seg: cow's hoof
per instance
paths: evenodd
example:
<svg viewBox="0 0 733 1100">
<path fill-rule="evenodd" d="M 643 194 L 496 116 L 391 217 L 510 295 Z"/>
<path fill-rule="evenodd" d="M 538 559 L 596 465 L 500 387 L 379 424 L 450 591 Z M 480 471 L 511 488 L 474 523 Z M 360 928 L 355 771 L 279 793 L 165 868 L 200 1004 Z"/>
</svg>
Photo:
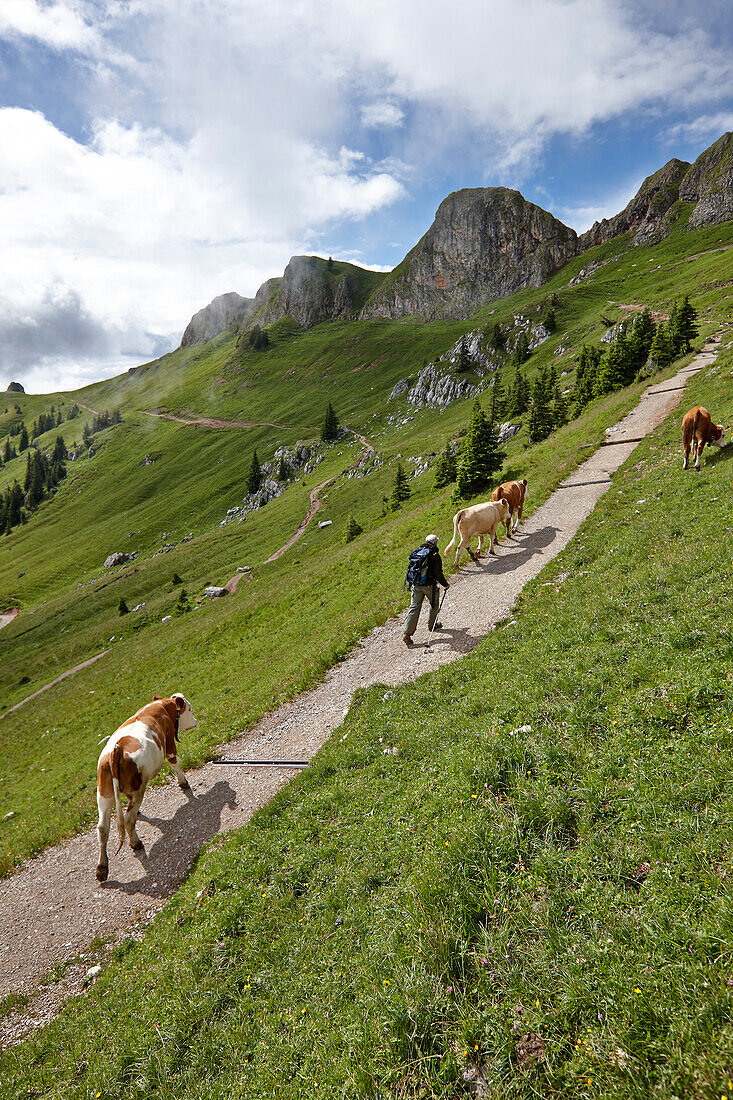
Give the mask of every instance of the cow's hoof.
<svg viewBox="0 0 733 1100">
<path fill-rule="evenodd" d="M 140 851 L 144 849 L 143 841 L 138 840 L 136 843 L 131 844 L 132 851 Z"/>
<path fill-rule="evenodd" d="M 108 866 L 98 865 L 96 869 L 96 877 L 99 882 L 103 882 L 107 880 L 108 876 Z"/>
</svg>

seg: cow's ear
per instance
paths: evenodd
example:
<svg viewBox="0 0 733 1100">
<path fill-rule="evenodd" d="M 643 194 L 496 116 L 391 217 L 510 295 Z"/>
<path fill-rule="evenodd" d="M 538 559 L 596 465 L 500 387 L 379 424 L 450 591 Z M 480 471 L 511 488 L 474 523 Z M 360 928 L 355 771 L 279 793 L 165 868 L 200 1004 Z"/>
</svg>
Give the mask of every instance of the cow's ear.
<svg viewBox="0 0 733 1100">
<path fill-rule="evenodd" d="M 179 693 L 175 693 L 171 698 L 175 702 L 178 712 L 181 713 L 185 710 L 186 704 L 185 698 Z"/>
<path fill-rule="evenodd" d="M 161 701 L 163 697 L 160 696 L 156 694 L 155 696 L 154 694 L 154 701 Z"/>
</svg>

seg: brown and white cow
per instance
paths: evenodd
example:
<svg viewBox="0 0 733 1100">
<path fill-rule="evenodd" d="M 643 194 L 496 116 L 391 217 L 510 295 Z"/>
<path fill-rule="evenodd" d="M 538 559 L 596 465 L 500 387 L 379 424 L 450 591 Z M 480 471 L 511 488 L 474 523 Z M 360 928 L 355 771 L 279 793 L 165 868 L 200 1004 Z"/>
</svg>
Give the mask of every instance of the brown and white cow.
<svg viewBox="0 0 733 1100">
<path fill-rule="evenodd" d="M 181 693 L 174 693 L 169 699 L 156 697 L 120 726 L 108 739 L 98 760 L 97 783 L 99 860 L 96 870 L 96 878 L 102 883 L 108 878 L 108 859 L 106 849 L 112 811 L 116 812 L 120 852 L 127 832 L 132 850 L 143 849 L 135 827 L 147 783 L 157 775 L 166 760 L 170 763 L 182 789 L 190 792 L 190 786 L 177 760 L 176 747 L 179 732 L 197 725 L 189 703 Z M 121 793 L 128 797 L 127 811 L 123 812 Z"/>
<path fill-rule="evenodd" d="M 460 540 L 456 553 L 454 565 L 457 566 L 462 549 L 465 547 L 474 562 L 479 559 L 470 548 L 470 540 L 474 535 L 478 535 L 478 554 L 482 552 L 483 537 L 489 536 L 489 553 L 494 554 L 494 545 L 499 524 L 506 520 L 509 510 L 509 503 L 503 499 L 496 502 L 487 502 L 460 510 L 453 517 L 454 530 L 452 539 L 446 547 L 446 552 L 452 547 L 460 534 Z"/>
<path fill-rule="evenodd" d="M 512 481 L 503 483 L 492 493 L 491 500 L 495 502 L 502 499 L 506 500 L 509 506 L 509 513 L 506 519 L 506 532 L 507 538 L 511 538 L 512 533 L 516 530 L 522 518 L 523 507 L 527 491 L 527 482 L 526 478 L 519 481 Z"/>
<path fill-rule="evenodd" d="M 723 425 L 714 424 L 708 410 L 700 406 L 696 406 L 685 414 L 682 423 L 683 469 L 687 469 L 689 456 L 691 448 L 695 459 L 695 469 L 699 471 L 702 453 L 706 444 L 713 444 L 721 448 L 725 445 Z"/>
</svg>

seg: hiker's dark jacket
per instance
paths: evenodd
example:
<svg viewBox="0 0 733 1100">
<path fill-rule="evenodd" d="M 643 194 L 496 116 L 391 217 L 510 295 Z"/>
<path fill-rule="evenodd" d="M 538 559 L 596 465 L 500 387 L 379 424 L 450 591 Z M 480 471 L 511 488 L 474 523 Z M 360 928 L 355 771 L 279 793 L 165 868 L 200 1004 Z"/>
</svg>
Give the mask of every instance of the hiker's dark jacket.
<svg viewBox="0 0 733 1100">
<path fill-rule="evenodd" d="M 437 548 L 433 547 L 428 558 L 428 577 L 426 585 L 434 585 L 437 583 L 445 588 L 449 587 L 443 572 L 441 556 Z"/>
</svg>

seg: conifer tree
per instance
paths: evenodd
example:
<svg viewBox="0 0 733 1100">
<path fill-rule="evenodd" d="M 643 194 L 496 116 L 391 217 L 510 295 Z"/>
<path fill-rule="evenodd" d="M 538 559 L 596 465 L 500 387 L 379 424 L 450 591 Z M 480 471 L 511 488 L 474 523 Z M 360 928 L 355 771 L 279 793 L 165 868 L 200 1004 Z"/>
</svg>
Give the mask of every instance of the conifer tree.
<svg viewBox="0 0 733 1100">
<path fill-rule="evenodd" d="M 699 331 L 696 322 L 698 314 L 686 294 L 681 305 L 676 311 L 675 324 L 673 335 L 673 341 L 675 350 L 678 355 L 686 354 L 690 349 L 692 343 L 697 336 Z M 671 317 L 670 319 L 670 331 L 671 329 Z"/>
<path fill-rule="evenodd" d="M 260 324 L 255 324 L 250 331 L 248 339 L 250 346 L 256 350 L 260 350 L 269 346 L 269 337 L 267 331 L 261 328 Z"/>
<path fill-rule="evenodd" d="M 262 476 L 260 463 L 255 449 L 253 453 L 248 475 L 247 480 L 247 490 L 249 494 L 256 493 L 260 486 Z"/>
<path fill-rule="evenodd" d="M 551 334 L 555 332 L 557 328 L 557 321 L 555 309 L 551 306 L 550 306 L 545 315 L 543 322 L 545 329 Z"/>
<path fill-rule="evenodd" d="M 667 326 L 663 321 L 658 323 L 649 352 L 649 359 L 654 369 L 659 370 L 664 368 L 670 364 L 673 358 L 673 354 Z"/>
<path fill-rule="evenodd" d="M 655 333 L 655 325 L 649 308 L 645 307 L 634 319 L 629 337 L 629 348 L 633 364 L 634 376 L 643 369 L 647 361 Z"/>
<path fill-rule="evenodd" d="M 444 452 L 439 457 L 435 466 L 433 487 L 436 489 L 442 488 L 456 480 L 456 459 L 449 442 L 447 442 Z"/>
<path fill-rule="evenodd" d="M 497 433 L 494 426 L 486 417 L 478 400 L 475 399 L 467 434 L 462 445 L 460 457 L 457 466 L 457 495 L 461 498 L 467 499 L 490 486 L 495 473 L 500 469 L 505 456 L 499 447 Z"/>
<path fill-rule="evenodd" d="M 11 438 L 7 437 L 4 445 L 3 454 L 3 459 L 4 463 L 9 463 L 14 456 L 16 458 L 14 448 L 11 447 L 10 439 Z"/>
<path fill-rule="evenodd" d="M 18 448 L 19 452 L 22 452 L 28 448 L 29 442 L 29 438 L 27 428 L 23 422 L 21 430 L 19 443 Z"/>
<path fill-rule="evenodd" d="M 352 514 L 349 514 L 344 539 L 344 543 L 347 544 L 361 534 L 363 530 L 362 528 L 355 519 Z"/>
<path fill-rule="evenodd" d="M 530 354 L 529 342 L 526 334 L 523 330 L 518 336 L 513 355 L 514 362 L 518 366 L 522 365 L 529 358 Z"/>
<path fill-rule="evenodd" d="M 552 399 L 552 392 L 550 386 L 550 373 L 545 367 L 537 376 L 533 385 L 530 405 L 528 426 L 530 441 L 534 444 L 548 437 L 553 428 L 553 420 L 551 403 Z"/>
<path fill-rule="evenodd" d="M 576 417 L 593 397 L 595 392 L 596 376 L 601 356 L 600 349 L 583 344 L 576 368 L 576 377 L 573 410 Z"/>
<path fill-rule="evenodd" d="M 179 616 L 192 610 L 187 591 L 182 587 L 174 607 L 174 614 Z"/>
<path fill-rule="evenodd" d="M 402 502 L 410 498 L 411 493 L 407 476 L 402 466 L 401 462 L 398 462 L 395 474 L 395 478 L 390 499 L 390 506 L 392 511 L 398 510 Z"/>
<path fill-rule="evenodd" d="M 335 412 L 329 401 L 326 411 L 323 425 L 321 433 L 321 439 L 325 442 L 330 442 L 336 439 L 338 435 L 339 422 Z"/>
<path fill-rule="evenodd" d="M 120 598 L 118 606 L 118 610 L 120 617 L 129 613 L 129 608 L 124 598 Z"/>
<path fill-rule="evenodd" d="M 466 337 L 463 336 L 460 343 L 458 361 L 456 368 L 456 373 L 465 373 L 472 369 L 472 360 L 466 344 Z"/>
<path fill-rule="evenodd" d="M 563 426 L 568 421 L 568 408 L 567 403 L 559 387 L 556 385 L 552 405 L 552 413 L 553 431 Z"/>
<path fill-rule="evenodd" d="M 513 416 L 518 416 L 523 414 L 526 410 L 528 406 L 530 397 L 530 386 L 524 374 L 518 366 L 517 366 L 511 392 L 509 413 Z"/>
<path fill-rule="evenodd" d="M 277 477 L 279 481 L 284 481 L 288 479 L 289 474 L 288 467 L 285 461 L 284 455 L 281 455 L 279 462 L 278 468 L 278 472 Z"/>
</svg>

